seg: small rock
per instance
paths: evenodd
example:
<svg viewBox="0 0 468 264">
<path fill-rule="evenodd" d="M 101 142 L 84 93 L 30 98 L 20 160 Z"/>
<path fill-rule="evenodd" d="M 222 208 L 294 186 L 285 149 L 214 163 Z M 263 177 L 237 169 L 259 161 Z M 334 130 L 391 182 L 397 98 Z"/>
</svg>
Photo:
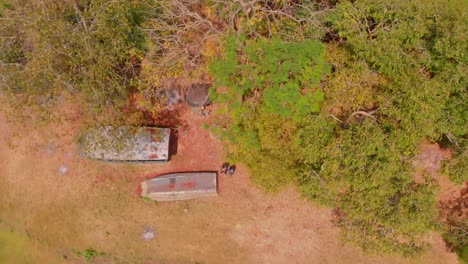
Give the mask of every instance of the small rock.
<svg viewBox="0 0 468 264">
<path fill-rule="evenodd" d="M 46 154 L 50 156 L 54 154 L 55 154 L 55 153 L 57 149 L 57 145 L 54 143 L 51 143 L 47 144 L 47 145 L 45 149 Z"/>
<path fill-rule="evenodd" d="M 154 239 L 155 237 L 155 232 L 153 228 L 148 226 L 147 225 L 144 229 L 142 236 L 141 234 L 141 239 L 144 241 L 148 241 Z"/>
<path fill-rule="evenodd" d="M 184 213 L 187 213 L 188 211 L 187 207 L 185 210 L 184 208 Z"/>
<path fill-rule="evenodd" d="M 73 157 L 73 153 L 72 152 L 68 152 L 65 154 L 65 158 L 68 159 L 72 159 Z"/>
<path fill-rule="evenodd" d="M 69 168 L 67 166 L 63 165 L 59 167 L 58 171 L 60 175 L 62 175 L 66 174 L 69 170 Z"/>
</svg>

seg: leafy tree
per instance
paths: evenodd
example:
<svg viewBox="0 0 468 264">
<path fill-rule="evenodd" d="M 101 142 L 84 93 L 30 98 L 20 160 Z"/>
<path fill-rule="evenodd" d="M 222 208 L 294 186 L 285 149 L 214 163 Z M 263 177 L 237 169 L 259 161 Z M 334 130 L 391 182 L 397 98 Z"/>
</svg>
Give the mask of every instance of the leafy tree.
<svg viewBox="0 0 468 264">
<path fill-rule="evenodd" d="M 404 131 L 411 131 L 407 147 L 423 137 L 427 137 L 433 140 L 440 138 L 441 134 L 451 133 L 457 136 L 466 135 L 466 127 L 462 125 L 466 119 L 466 67 L 467 57 L 465 51 L 468 47 L 464 38 L 467 23 L 458 5 L 464 5 L 457 1 L 447 3 L 440 1 L 412 3 L 393 1 L 382 3 L 359 1 L 355 3 L 345 2 L 337 6 L 333 15 L 328 18 L 330 22 L 342 37 L 346 38 L 346 47 L 355 60 L 365 61 L 373 69 L 388 79 L 387 84 L 379 86 L 381 93 L 378 102 L 381 113 L 399 122 Z"/>
<path fill-rule="evenodd" d="M 321 81 L 321 76 L 329 73 L 321 51 L 312 44 L 306 49 L 315 49 L 308 57 L 300 47 L 309 41 L 293 45 L 276 40 L 242 39 L 239 43 L 232 37 L 227 43 L 224 57 L 210 65 L 215 79 L 217 101 L 227 104 L 223 117 L 229 119 L 229 125 L 222 122 L 229 130 L 223 133 L 235 143 L 231 147 L 232 157 L 246 162 L 253 172 L 253 178 L 271 191 L 288 182 L 295 182 L 308 198 L 320 204 L 335 207 L 336 222 L 342 229 L 344 238 L 372 252 L 394 252 L 410 255 L 422 251 L 426 245 L 423 238 L 428 230 L 438 228 L 435 204 L 436 183 L 427 176 L 424 183 L 416 183 L 412 177 L 413 171 L 412 162 L 419 142 L 425 139 L 436 141 L 446 136 L 463 150 L 466 133 L 466 64 L 467 60 L 466 19 L 458 1 L 409 2 L 395 1 L 378 2 L 365 1 L 339 2 L 325 18 L 324 24 L 330 36 L 327 59 L 333 66 L 333 72 Z M 325 93 L 321 112 L 317 107 L 322 98 L 317 92 L 311 101 L 302 88 L 317 88 Z M 456 179 L 462 170 L 463 162 L 455 161 L 448 168 Z M 304 74 L 306 65 L 311 65 L 312 75 Z M 295 54 L 295 61 L 288 61 L 289 54 Z M 303 76 L 308 76 L 308 83 L 300 81 Z"/>
<path fill-rule="evenodd" d="M 217 97 L 220 102 L 226 102 L 230 100 L 237 100 L 241 109 L 243 102 L 247 101 L 255 103 L 260 100 L 262 101 L 262 108 L 269 112 L 286 117 L 294 116 L 298 117 L 319 110 L 319 102 L 323 101 L 323 93 L 317 89 L 322 75 L 329 71 L 329 67 L 324 58 L 325 51 L 324 46 L 316 42 L 309 40 L 300 43 L 284 42 L 277 38 L 270 41 L 259 39 L 252 41 L 247 41 L 243 47 L 238 47 L 235 37 L 231 35 L 226 46 L 226 57 L 212 63 L 210 67 L 211 72 L 217 78 L 216 87 L 227 86 L 231 89 L 227 92 Z M 237 57 L 238 52 L 242 56 Z"/>
<path fill-rule="evenodd" d="M 215 60 L 210 66 L 211 73 L 216 77 L 214 98 L 217 102 L 229 104 L 225 110 L 219 113 L 221 121 L 227 115 L 230 121 L 228 130 L 223 130 L 223 136 L 233 141 L 232 149 L 233 157 L 237 157 L 249 164 L 258 182 L 272 190 L 294 178 L 294 173 L 297 160 L 302 158 L 296 155 L 298 149 L 295 141 L 296 121 L 319 110 L 319 104 L 323 99 L 323 94 L 318 88 L 322 75 L 328 72 L 330 66 L 324 61 L 325 50 L 322 44 L 309 40 L 302 42 L 283 42 L 278 39 L 268 40 L 259 39 L 255 40 L 248 40 L 243 37 L 239 40 L 232 36 L 227 39 L 225 55 Z M 223 87 L 230 87 L 226 91 Z"/>
<path fill-rule="evenodd" d="M 324 89 L 328 111 L 338 111 L 342 128 L 336 134 L 335 144 L 324 149 L 329 152 L 320 165 L 319 180 L 306 174 L 300 180 L 301 187 L 307 196 L 338 208 L 339 222 L 345 237 L 372 251 L 397 252 L 411 255 L 425 247 L 420 241 L 427 230 L 435 228 L 436 218 L 434 196 L 434 182 L 427 178 L 425 184 L 417 184 L 413 181 L 411 163 L 418 143 L 423 139 L 438 140 L 444 135 L 462 144 L 466 133 L 466 81 L 461 73 L 466 71 L 466 43 L 464 35 L 466 20 L 457 8 L 460 2 L 449 2 L 434 1 L 430 3 L 393 1 L 387 2 L 358 1 L 340 3 L 327 18 L 327 25 L 343 39 L 344 43 L 331 43 L 329 55 L 335 69 Z M 366 116 L 359 119 L 348 117 L 352 111 L 367 111 L 377 112 L 371 119 Z M 327 191 L 317 190 L 317 183 Z"/>
<path fill-rule="evenodd" d="M 447 161 L 444 165 L 444 171 L 449 177 L 451 181 L 460 185 L 462 185 L 466 182 L 468 182 L 468 176 L 466 172 L 468 171 L 468 153 L 465 148 L 465 150 L 460 150 L 460 152 L 455 155 L 451 160 Z"/>
<path fill-rule="evenodd" d="M 325 197 L 329 204 L 335 207 L 340 211 L 342 216 L 338 223 L 342 228 L 344 236 L 347 240 L 353 241 L 368 250 L 383 252 L 398 252 L 409 254 L 416 252 L 424 248 L 424 244 L 420 242 L 421 237 L 427 230 L 432 228 L 436 215 L 433 182 L 429 182 L 421 185 L 415 184 L 411 177 L 412 165 L 409 159 L 403 159 L 399 151 L 389 151 L 397 149 L 396 143 L 389 139 L 385 132 L 379 125 L 369 121 L 357 125 L 353 125 L 346 130 L 341 132 L 341 136 L 329 148 L 329 155 L 323 163 L 320 174 Z"/>
<path fill-rule="evenodd" d="M 27 95 L 30 101 L 19 100 L 19 104 L 34 105 L 36 101 L 52 102 L 64 91 L 79 95 L 78 99 L 83 99 L 85 112 L 96 114 L 106 108 L 118 106 L 126 101 L 129 89 L 138 72 L 138 64 L 146 45 L 146 37 L 139 27 L 149 18 L 144 8 L 150 1 L 137 2 L 95 0 L 97 1 L 74 1 L 68 2 L 46 1 L 13 1 L 3 13 L 4 18 L 2 22 L 6 28 L 7 40 L 2 43 L 2 53 L 0 57 L 4 63 L 14 63 L 1 68 L 3 86 L 8 93 L 18 96 Z M 47 109 L 47 105 L 43 104 L 37 108 Z"/>
</svg>

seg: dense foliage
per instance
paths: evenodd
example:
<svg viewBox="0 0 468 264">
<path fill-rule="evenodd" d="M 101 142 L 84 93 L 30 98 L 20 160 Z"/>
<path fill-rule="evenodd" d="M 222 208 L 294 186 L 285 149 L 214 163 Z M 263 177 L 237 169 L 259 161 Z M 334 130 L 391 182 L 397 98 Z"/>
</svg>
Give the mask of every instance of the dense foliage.
<svg viewBox="0 0 468 264">
<path fill-rule="evenodd" d="M 456 151 L 461 153 L 448 165 L 450 178 L 460 183 L 468 180 L 467 175 L 462 172 L 466 165 L 464 139 L 467 133 L 467 79 L 467 43 L 465 33 L 468 25 L 462 2 L 453 1 L 448 3 L 439 1 L 414 3 L 400 2 L 391 2 L 379 3 L 361 1 L 353 3 L 342 2 L 327 19 L 328 24 L 341 37 L 346 39 L 344 46 L 351 62 L 365 63 L 365 72 L 370 68 L 379 76 L 373 79 L 373 96 L 367 104 L 378 108 L 377 122 L 384 133 L 379 135 L 373 127 L 373 132 L 353 141 L 355 145 L 363 141 L 369 141 L 376 136 L 384 140 L 387 146 L 378 151 L 377 157 L 383 154 L 394 156 L 394 159 L 380 158 L 372 167 L 380 167 L 379 171 L 370 174 L 375 176 L 374 184 L 383 179 L 379 196 L 384 202 L 386 195 L 388 200 L 374 209 L 379 210 L 395 204 L 395 197 L 399 197 L 398 209 L 392 212 L 393 217 L 382 215 L 375 218 L 388 220 L 400 214 L 403 218 L 393 222 L 398 224 L 397 230 L 403 231 L 410 224 L 403 219 L 412 221 L 410 229 L 404 232 L 411 235 L 429 229 L 434 221 L 432 184 L 430 179 L 426 179 L 426 185 L 416 185 L 411 178 L 412 172 L 411 167 L 404 164 L 412 160 L 418 143 L 425 139 L 436 141 L 446 137 Z M 383 248 L 394 250 L 411 252 L 418 243 L 410 243 L 408 247 L 402 248 L 401 237 Z M 399 181 L 391 187 L 386 185 L 390 182 L 381 177 L 387 173 L 392 173 Z M 357 153 L 349 153 L 352 161 L 360 160 Z M 386 241 L 389 237 L 380 235 L 376 241 Z M 354 228 L 345 228 L 345 234 L 354 233 Z M 371 201 L 368 195 L 355 201 Z M 356 177 L 360 173 L 352 172 L 349 177 Z M 371 162 L 375 156 L 365 158 Z M 369 176 L 369 170 L 361 176 Z M 346 165 L 346 170 L 353 166 Z M 392 167 L 399 168 L 395 172 Z M 332 90 L 338 87 L 328 87 Z M 357 213 L 354 207 L 352 213 Z M 373 203 L 366 203 L 366 207 Z M 358 185 L 363 186 L 365 181 Z"/>
<path fill-rule="evenodd" d="M 468 183 L 465 183 L 465 186 L 461 189 L 459 194 L 455 194 L 455 197 L 447 201 L 441 202 L 441 213 L 440 217 L 443 223 L 443 227 L 444 231 L 443 236 L 449 248 L 457 253 L 462 263 L 466 263 L 468 260 L 468 223 L 464 214 L 466 208 L 466 204 L 468 200 Z"/>
<path fill-rule="evenodd" d="M 145 35 L 138 28 L 147 18 L 141 9 L 146 5 L 142 2 L 134 3 L 127 1 L 73 1 L 69 3 L 54 1 L 16 1 L 4 5 L 2 24 L 2 45 L 0 57 L 3 62 L 2 71 L 4 78 L 3 86 L 11 92 L 43 96 L 43 101 L 52 101 L 64 90 L 74 93 L 79 92 L 89 107 L 102 109 L 103 107 L 121 102 L 127 95 L 127 87 L 135 76 L 134 66 L 145 47 Z"/>
<path fill-rule="evenodd" d="M 296 184 L 306 198 L 318 204 L 334 208 L 334 223 L 342 228 L 343 238 L 373 252 L 389 252 L 410 255 L 425 249 L 424 237 L 429 230 L 441 229 L 451 244 L 459 248 L 466 242 L 459 234 L 466 234 L 466 226 L 457 222 L 441 225 L 438 218 L 436 204 L 437 181 L 426 174 L 423 182 L 415 182 L 413 163 L 419 144 L 426 140 L 433 142 L 443 141 L 456 153 L 443 169 L 454 183 L 468 182 L 466 144 L 467 129 L 468 23 L 466 1 L 396 1 L 304 1 L 298 0 L 250 1 L 145 0 L 140 1 L 77 0 L 65 1 L 0 0 L 0 92 L 18 106 L 36 107 L 50 113 L 56 100 L 66 91 L 75 96 L 86 113 L 104 117 L 103 110 L 110 108 L 125 121 L 130 122 L 120 106 L 128 103 L 128 95 L 136 90 L 149 100 L 144 107 L 157 109 L 154 98 L 166 79 L 213 80 L 212 98 L 220 105 L 216 120 L 211 127 L 227 142 L 231 159 L 246 163 L 252 171 L 252 179 L 271 192 L 289 183 Z"/>
<path fill-rule="evenodd" d="M 295 165 L 294 150 L 284 146 L 290 144 L 292 133 L 295 129 L 295 120 L 302 118 L 310 113 L 319 111 L 319 104 L 323 99 L 323 93 L 317 88 L 323 74 L 327 72 L 329 68 L 324 59 L 325 50 L 323 45 L 310 40 L 298 43 L 292 42 L 282 42 L 278 39 L 268 40 L 259 39 L 247 42 L 244 37 L 237 43 L 235 38 L 232 36 L 227 39 L 225 56 L 209 65 L 213 75 L 217 77 L 215 98 L 221 103 L 226 103 L 226 108 L 219 115 L 228 116 L 229 122 L 229 130 L 222 134 L 238 144 L 237 155 L 250 157 L 244 160 L 249 163 L 257 176 L 264 183 L 269 183 L 273 186 L 285 181 L 291 180 Z"/>
<path fill-rule="evenodd" d="M 226 56 L 212 63 L 219 91 L 224 86 L 229 87 L 228 93 L 220 93 L 220 102 L 228 103 L 229 129 L 224 131 L 234 141 L 231 148 L 232 158 L 246 162 L 253 172 L 253 178 L 271 191 L 290 181 L 296 182 L 306 196 L 313 201 L 335 208 L 335 222 L 342 227 L 344 238 L 374 252 L 395 252 L 413 254 L 422 250 L 425 245 L 422 239 L 428 230 L 438 229 L 435 201 L 436 181 L 427 176 L 424 183 L 416 183 L 413 178 L 412 160 L 417 153 L 417 145 L 424 140 L 436 141 L 446 137 L 462 152 L 466 130 L 467 44 L 465 35 L 467 23 L 459 2 L 442 3 L 436 1 L 432 3 L 391 1 L 391 2 L 358 1 L 340 3 L 324 17 L 324 25 L 328 31 L 328 59 L 335 69 L 320 86 L 317 80 L 311 86 L 297 82 L 300 89 L 314 88 L 323 91 L 325 96 L 321 111 L 302 111 L 303 107 L 293 96 L 283 96 L 283 90 L 275 84 L 276 78 L 294 75 L 287 66 L 283 72 L 280 62 L 276 64 L 281 72 L 273 72 L 274 76 L 251 67 L 251 62 L 243 59 L 250 51 L 227 47 Z M 247 91 L 265 77 L 273 83 L 267 86 L 275 89 L 273 98 L 268 90 L 257 89 L 254 96 L 240 97 L 236 90 Z M 462 167 L 465 162 L 461 155 L 447 167 L 459 183 L 467 180 Z M 279 111 L 271 111 L 271 101 L 280 99 L 282 103 Z M 303 50 L 296 48 L 295 61 L 309 54 Z M 297 116 L 289 116 L 289 105 L 301 113 Z M 321 53 L 314 53 L 311 62 L 322 61 Z M 318 101 L 305 103 L 316 110 Z M 295 44 L 284 41 L 283 45 L 306 45 L 304 41 Z M 249 43 L 265 43 L 265 40 L 256 40 Z M 241 115 L 237 109 L 246 109 Z M 270 60 L 262 60 L 266 66 Z M 327 74 L 318 69 L 316 73 Z M 280 56 L 272 55 L 283 62 Z M 262 46 L 262 50 L 272 50 Z"/>
</svg>

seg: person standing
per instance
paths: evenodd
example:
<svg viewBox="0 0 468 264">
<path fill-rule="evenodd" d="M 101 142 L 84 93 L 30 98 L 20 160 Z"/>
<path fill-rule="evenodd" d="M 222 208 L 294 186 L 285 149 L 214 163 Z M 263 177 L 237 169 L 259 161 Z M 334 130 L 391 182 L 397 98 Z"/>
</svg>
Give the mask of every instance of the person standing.
<svg viewBox="0 0 468 264">
<path fill-rule="evenodd" d="M 221 174 L 225 174 L 227 173 L 230 166 L 230 164 L 226 162 L 222 164 L 221 173 Z"/>
</svg>

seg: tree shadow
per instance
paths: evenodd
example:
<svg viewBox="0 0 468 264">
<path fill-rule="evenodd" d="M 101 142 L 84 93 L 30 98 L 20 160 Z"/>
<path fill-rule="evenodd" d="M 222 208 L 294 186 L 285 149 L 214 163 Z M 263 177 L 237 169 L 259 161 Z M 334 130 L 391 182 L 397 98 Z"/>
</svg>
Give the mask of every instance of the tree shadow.
<svg viewBox="0 0 468 264">
<path fill-rule="evenodd" d="M 178 150 L 178 134 L 179 130 L 187 125 L 185 121 L 181 117 L 182 113 L 184 110 L 182 103 L 170 110 L 164 110 L 160 112 L 155 117 L 150 111 L 144 111 L 143 114 L 145 121 L 145 125 L 158 127 L 169 128 L 171 129 L 170 140 L 169 152 L 170 156 L 177 154 Z"/>
<path fill-rule="evenodd" d="M 178 154 L 178 137 L 179 129 L 183 129 L 187 126 L 187 122 L 181 118 L 181 117 L 186 109 L 182 98 L 182 88 L 170 82 L 170 86 L 175 88 L 167 88 L 159 90 L 158 98 L 166 98 L 161 101 L 160 109 L 157 111 L 151 111 L 150 107 L 139 104 L 139 101 L 143 99 L 141 94 L 135 89 L 131 90 L 132 95 L 130 98 L 130 103 L 124 110 L 129 113 L 138 113 L 139 117 L 139 121 L 138 122 L 140 126 L 148 126 L 164 128 L 171 128 L 169 152 L 170 156 Z M 153 100 L 152 103 L 158 105 L 158 102 Z"/>
</svg>

